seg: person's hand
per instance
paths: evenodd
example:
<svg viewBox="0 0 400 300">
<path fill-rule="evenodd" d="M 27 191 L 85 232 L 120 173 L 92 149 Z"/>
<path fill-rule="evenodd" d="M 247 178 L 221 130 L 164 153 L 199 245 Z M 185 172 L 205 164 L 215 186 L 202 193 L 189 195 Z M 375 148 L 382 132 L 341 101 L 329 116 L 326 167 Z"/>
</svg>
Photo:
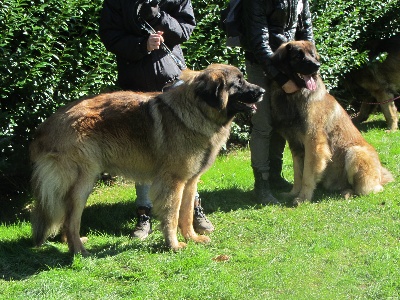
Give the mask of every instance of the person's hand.
<svg viewBox="0 0 400 300">
<path fill-rule="evenodd" d="M 160 12 L 159 6 L 157 1 L 148 1 L 150 2 L 145 1 L 141 6 L 139 13 L 140 17 L 142 17 L 145 21 L 149 21 L 159 16 Z"/>
<path fill-rule="evenodd" d="M 297 85 L 294 81 L 290 80 L 289 80 L 282 86 L 282 90 L 283 89 L 285 93 L 290 94 L 299 91 L 301 88 L 297 86 Z"/>
<path fill-rule="evenodd" d="M 147 41 L 147 50 L 150 52 L 154 50 L 159 49 L 161 44 L 162 43 L 164 42 L 164 38 L 162 36 L 163 32 L 161 31 L 156 31 L 158 32 L 154 34 L 150 34 Z"/>
</svg>

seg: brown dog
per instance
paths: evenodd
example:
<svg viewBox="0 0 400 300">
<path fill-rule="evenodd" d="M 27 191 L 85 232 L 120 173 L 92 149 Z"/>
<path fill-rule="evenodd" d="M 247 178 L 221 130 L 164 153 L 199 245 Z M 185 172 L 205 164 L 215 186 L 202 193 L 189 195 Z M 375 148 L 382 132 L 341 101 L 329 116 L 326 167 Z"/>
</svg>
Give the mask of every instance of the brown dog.
<svg viewBox="0 0 400 300">
<path fill-rule="evenodd" d="M 383 40 L 377 40 L 371 41 L 368 45 L 369 55 L 371 59 L 384 52 L 388 53 L 384 62 L 375 61 L 360 69 L 355 70 L 349 73 L 346 78 L 350 89 L 357 99 L 361 104 L 359 113 L 353 118 L 353 122 L 356 124 L 366 121 L 373 110 L 378 107 L 372 103 L 381 103 L 380 107 L 385 117 L 388 130 L 393 131 L 398 129 L 398 113 L 394 101 L 389 101 L 400 94 L 400 34 L 391 38 Z M 363 88 L 367 93 L 358 92 L 357 87 Z"/>
<path fill-rule="evenodd" d="M 368 144 L 354 125 L 348 115 L 336 100 L 327 92 L 318 72 L 320 64 L 318 55 L 314 43 L 303 41 L 295 41 L 283 45 L 278 49 L 273 57 L 273 62 L 280 70 L 301 87 L 300 91 L 287 96 L 278 85 L 273 86 L 271 103 L 274 126 L 288 142 L 293 157 L 294 175 L 294 187 L 288 195 L 295 198 L 292 204 L 297 205 L 312 198 L 313 192 L 320 181 L 326 189 L 342 191 L 346 195 L 353 193 L 363 195 L 373 192 L 378 192 L 382 190 L 385 183 L 393 180 L 392 175 L 381 164 L 377 153 L 373 147 Z"/>
<path fill-rule="evenodd" d="M 87 254 L 79 235 L 81 218 L 86 201 L 92 190 L 95 180 L 100 173 L 105 171 L 131 178 L 138 181 L 151 183 L 150 194 L 154 207 L 154 213 L 160 219 L 162 232 L 168 246 L 175 250 L 187 246 L 176 238 L 178 226 L 184 238 L 202 243 L 210 241 L 209 237 L 196 235 L 192 225 L 193 217 L 193 202 L 199 178 L 213 163 L 221 147 L 226 141 L 230 132 L 230 125 L 235 114 L 254 109 L 254 104 L 262 99 L 264 90 L 258 86 L 248 83 L 236 67 L 225 65 L 212 65 L 202 71 L 184 71 L 181 77 L 184 83 L 163 93 L 150 93 L 118 92 L 99 95 L 89 99 L 77 101 L 59 110 L 40 125 L 30 146 L 31 159 L 33 166 L 32 186 L 36 202 L 32 217 L 33 238 L 36 245 L 41 245 L 49 235 L 54 235 L 61 227 L 71 252 Z"/>
</svg>

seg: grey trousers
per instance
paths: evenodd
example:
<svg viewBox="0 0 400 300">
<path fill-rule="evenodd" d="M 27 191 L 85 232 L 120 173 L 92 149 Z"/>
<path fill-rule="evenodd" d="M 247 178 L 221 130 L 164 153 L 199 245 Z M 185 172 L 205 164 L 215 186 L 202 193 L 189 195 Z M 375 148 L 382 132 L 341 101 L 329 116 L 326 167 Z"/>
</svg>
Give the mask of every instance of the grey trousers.
<svg viewBox="0 0 400 300">
<path fill-rule="evenodd" d="M 263 174 L 265 181 L 272 172 L 275 175 L 280 175 L 282 168 L 282 162 L 283 152 L 285 145 L 285 141 L 278 133 L 274 131 L 271 122 L 270 91 L 271 80 L 267 78 L 261 66 L 246 60 L 246 69 L 249 82 L 260 86 L 266 90 L 263 100 L 257 104 L 257 111 L 252 117 L 252 131 L 250 136 L 251 164 L 253 169 Z"/>
<path fill-rule="evenodd" d="M 143 184 L 135 183 L 136 193 L 136 207 L 144 206 L 150 208 L 152 208 L 152 204 L 150 200 L 148 195 L 149 193 L 150 185 L 146 184 Z"/>
</svg>

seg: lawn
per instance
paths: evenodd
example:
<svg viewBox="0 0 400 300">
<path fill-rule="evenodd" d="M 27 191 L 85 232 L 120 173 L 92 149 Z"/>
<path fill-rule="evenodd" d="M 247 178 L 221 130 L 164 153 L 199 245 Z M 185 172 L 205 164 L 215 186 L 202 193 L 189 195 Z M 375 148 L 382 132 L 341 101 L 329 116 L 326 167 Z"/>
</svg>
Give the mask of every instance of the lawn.
<svg viewBox="0 0 400 300">
<path fill-rule="evenodd" d="M 30 238 L 30 224 L 25 213 L 15 212 L 15 216 L 0 224 L 0 299 L 400 299 L 400 205 L 398 180 L 387 185 L 382 193 L 344 200 L 337 194 L 317 190 L 314 201 L 295 208 L 288 206 L 260 206 L 253 200 L 251 191 L 253 182 L 248 149 L 240 149 L 220 156 L 214 165 L 202 178 L 199 187 L 204 209 L 217 229 L 210 236 L 212 240 L 207 246 L 189 242 L 187 249 L 174 253 L 166 248 L 160 231 L 156 231 L 144 241 L 133 240 L 128 237 L 133 224 L 135 190 L 132 182 L 119 179 L 113 186 L 97 185 L 83 214 L 82 233 L 90 238 L 86 246 L 92 255 L 87 258 L 69 255 L 67 245 L 60 243 L 58 236 L 40 248 L 33 248 Z M 385 133 L 383 117 L 376 116 L 361 127 L 363 135 L 378 151 L 383 164 L 399 179 L 400 173 L 400 133 Z M 284 174 L 289 180 L 293 179 L 290 154 L 285 151 Z"/>
</svg>

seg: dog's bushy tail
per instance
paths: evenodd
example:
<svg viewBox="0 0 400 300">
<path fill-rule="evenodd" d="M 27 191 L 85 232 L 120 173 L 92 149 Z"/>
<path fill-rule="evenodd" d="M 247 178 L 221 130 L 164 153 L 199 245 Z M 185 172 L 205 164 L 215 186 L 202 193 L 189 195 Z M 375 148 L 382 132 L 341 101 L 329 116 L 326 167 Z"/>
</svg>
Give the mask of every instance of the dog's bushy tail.
<svg viewBox="0 0 400 300">
<path fill-rule="evenodd" d="M 33 241 L 36 246 L 43 244 L 48 237 L 56 234 L 59 230 L 66 216 L 67 210 L 66 197 L 71 187 L 77 176 L 77 168 L 72 166 L 73 162 L 69 162 L 56 154 L 48 153 L 35 158 L 33 162 L 32 188 L 35 201 L 35 205 L 33 209 L 31 217 Z"/>
<path fill-rule="evenodd" d="M 394 178 L 390 171 L 383 167 L 381 169 L 381 184 L 383 185 L 394 181 Z"/>
</svg>

